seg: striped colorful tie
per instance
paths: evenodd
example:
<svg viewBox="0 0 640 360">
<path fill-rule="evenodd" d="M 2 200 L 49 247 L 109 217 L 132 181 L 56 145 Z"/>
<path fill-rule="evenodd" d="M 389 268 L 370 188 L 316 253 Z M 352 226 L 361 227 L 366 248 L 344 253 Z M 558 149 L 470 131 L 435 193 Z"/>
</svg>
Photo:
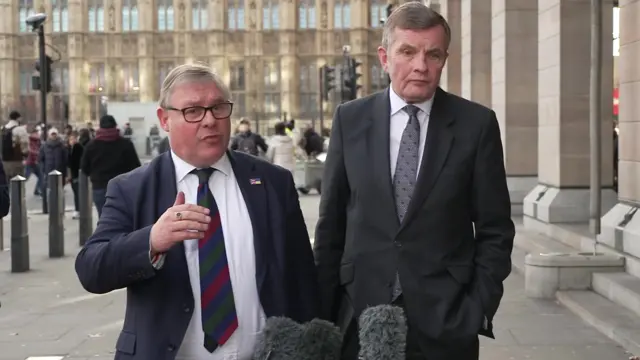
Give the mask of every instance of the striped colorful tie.
<svg viewBox="0 0 640 360">
<path fill-rule="evenodd" d="M 216 202 L 209 188 L 209 179 L 213 172 L 214 168 L 197 169 L 192 172 L 199 177 L 199 183 L 197 195 L 197 204 L 210 209 L 211 221 L 204 237 L 199 240 L 199 262 L 202 318 L 202 323 L 204 334 L 204 346 L 209 352 L 213 352 L 217 347 L 223 345 L 232 335 L 237 328 L 238 324 L 233 293 L 225 247 L 220 215 Z"/>
</svg>

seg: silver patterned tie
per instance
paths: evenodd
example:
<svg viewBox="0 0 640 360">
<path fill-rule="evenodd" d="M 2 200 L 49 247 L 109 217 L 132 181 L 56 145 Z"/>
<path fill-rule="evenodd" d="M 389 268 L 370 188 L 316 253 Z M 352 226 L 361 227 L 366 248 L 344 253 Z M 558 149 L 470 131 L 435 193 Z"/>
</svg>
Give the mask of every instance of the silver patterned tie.
<svg viewBox="0 0 640 360">
<path fill-rule="evenodd" d="M 396 208 L 398 217 L 401 223 L 406 213 L 414 191 L 418 171 L 419 157 L 420 125 L 417 115 L 420 110 L 417 106 L 407 105 L 403 109 L 409 116 L 409 120 L 403 132 L 399 149 L 393 181 Z M 393 292 L 393 296 L 392 300 L 395 300 L 402 292 L 398 274 L 397 272 Z"/>
</svg>

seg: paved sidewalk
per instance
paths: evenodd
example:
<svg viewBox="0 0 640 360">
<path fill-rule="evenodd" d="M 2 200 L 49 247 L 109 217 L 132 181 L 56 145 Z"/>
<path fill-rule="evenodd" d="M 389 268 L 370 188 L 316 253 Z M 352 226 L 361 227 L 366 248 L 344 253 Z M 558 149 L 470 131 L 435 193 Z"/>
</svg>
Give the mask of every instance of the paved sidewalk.
<svg viewBox="0 0 640 360">
<path fill-rule="evenodd" d="M 9 274 L 10 260 L 9 252 L 0 253 L 0 350 L 0 360 L 21 360 L 38 356 L 60 356 L 46 360 L 100 360 L 113 359 L 113 348 L 122 323 L 125 304 L 125 293 L 120 291 L 104 295 L 87 294 L 78 283 L 74 270 L 74 256 L 77 252 L 77 222 L 69 219 L 65 223 L 67 227 L 66 235 L 67 257 L 55 260 L 47 259 L 47 221 L 45 216 L 32 216 L 30 226 L 32 250 L 31 257 L 33 271 L 25 274 Z M 629 354 L 554 301 L 541 301 L 525 298 L 523 288 L 523 277 L 514 273 L 505 284 L 505 297 L 495 322 L 497 341 L 482 340 L 481 359 L 486 360 L 518 360 L 522 359 L 543 360 L 628 360 Z M 318 195 L 301 196 L 301 202 L 307 223 L 313 225 L 317 220 Z M 8 224 L 4 231 L 8 240 Z M 313 226 L 308 229 L 313 236 Z"/>
</svg>

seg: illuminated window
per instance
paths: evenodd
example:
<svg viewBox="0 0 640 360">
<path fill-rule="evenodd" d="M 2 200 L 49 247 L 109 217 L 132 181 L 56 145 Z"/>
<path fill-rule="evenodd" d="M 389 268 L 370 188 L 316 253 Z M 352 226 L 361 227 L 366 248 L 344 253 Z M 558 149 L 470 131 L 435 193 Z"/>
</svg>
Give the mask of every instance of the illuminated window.
<svg viewBox="0 0 640 360">
<path fill-rule="evenodd" d="M 125 32 L 138 31 L 138 23 L 139 17 L 137 4 L 137 0 L 123 0 L 122 11 L 122 30 Z"/>
<path fill-rule="evenodd" d="M 157 29 L 160 31 L 170 31 L 174 30 L 174 15 L 173 0 L 156 0 L 157 6 Z"/>
<path fill-rule="evenodd" d="M 349 0 L 336 0 L 334 7 L 334 28 L 339 29 L 345 29 L 350 27 L 350 5 Z"/>
<path fill-rule="evenodd" d="M 299 91 L 300 95 L 299 99 L 300 111 L 301 116 L 310 118 L 318 112 L 319 108 L 317 90 L 318 92 L 318 68 L 315 59 L 311 60 L 301 61 L 300 68 L 300 74 L 299 72 L 300 80 L 299 84 L 300 86 Z"/>
<path fill-rule="evenodd" d="M 227 5 L 227 12 L 228 30 L 241 30 L 245 28 L 245 19 L 244 0 L 228 0 Z"/>
<path fill-rule="evenodd" d="M 271 61 L 266 61 L 263 66 L 264 86 L 264 103 L 263 107 L 265 115 L 279 115 L 281 106 L 280 93 L 280 87 L 281 69 L 279 60 L 273 60 Z"/>
<path fill-rule="evenodd" d="M 235 103 L 233 113 L 234 116 L 241 117 L 246 115 L 246 78 L 244 61 L 236 61 L 230 63 L 229 67 L 230 69 L 230 89 L 232 93 L 232 99 Z"/>
<path fill-rule="evenodd" d="M 104 5 L 102 0 L 87 0 L 89 4 L 88 5 L 88 28 L 90 32 L 104 32 Z"/>
<path fill-rule="evenodd" d="M 300 0 L 298 8 L 298 21 L 300 29 L 316 29 L 316 7 L 315 0 Z"/>
<path fill-rule="evenodd" d="M 277 0 L 263 0 L 263 29 L 268 30 L 279 29 L 279 9 Z"/>
<path fill-rule="evenodd" d="M 158 83 L 160 88 L 166 77 L 173 67 L 175 67 L 175 63 L 171 61 L 170 62 L 164 61 L 158 63 L 158 67 L 159 81 Z"/>
<path fill-rule="evenodd" d="M 27 26 L 26 21 L 27 18 L 35 13 L 33 4 L 33 0 L 19 0 L 19 28 L 20 32 L 27 32 L 31 31 L 31 27 Z"/>
<path fill-rule="evenodd" d="M 68 7 L 67 0 L 52 0 L 52 32 L 68 32 L 68 24 L 69 26 L 68 17 Z"/>
<path fill-rule="evenodd" d="M 192 0 L 192 30 L 206 30 L 208 21 L 208 9 L 207 7 L 208 1 L 204 0 Z"/>
<path fill-rule="evenodd" d="M 382 26 L 381 21 L 386 18 L 386 14 L 387 2 L 383 0 L 370 0 L 370 26 L 374 28 L 380 27 Z"/>
</svg>

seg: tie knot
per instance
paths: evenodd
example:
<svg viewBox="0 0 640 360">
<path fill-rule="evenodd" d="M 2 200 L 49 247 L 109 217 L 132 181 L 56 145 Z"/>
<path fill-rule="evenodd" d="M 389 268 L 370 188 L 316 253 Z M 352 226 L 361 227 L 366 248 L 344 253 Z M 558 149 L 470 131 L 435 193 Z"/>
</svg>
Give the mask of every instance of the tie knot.
<svg viewBox="0 0 640 360">
<path fill-rule="evenodd" d="M 215 170 L 214 168 L 206 168 L 202 169 L 195 169 L 190 172 L 198 176 L 199 181 L 199 184 L 202 184 L 207 183 L 212 174 Z"/>
<path fill-rule="evenodd" d="M 411 105 L 407 105 L 402 109 L 411 117 L 417 117 L 417 115 L 420 110 L 417 106 Z"/>
</svg>

